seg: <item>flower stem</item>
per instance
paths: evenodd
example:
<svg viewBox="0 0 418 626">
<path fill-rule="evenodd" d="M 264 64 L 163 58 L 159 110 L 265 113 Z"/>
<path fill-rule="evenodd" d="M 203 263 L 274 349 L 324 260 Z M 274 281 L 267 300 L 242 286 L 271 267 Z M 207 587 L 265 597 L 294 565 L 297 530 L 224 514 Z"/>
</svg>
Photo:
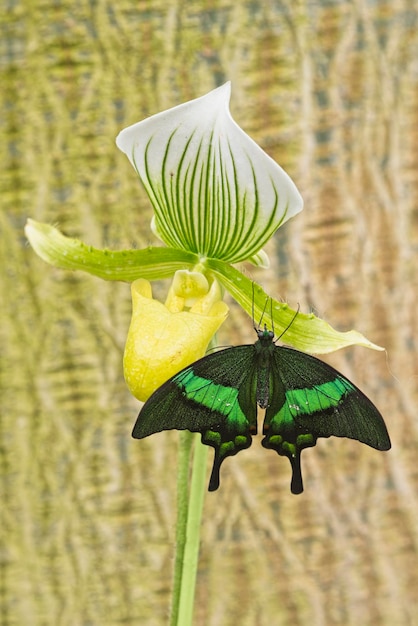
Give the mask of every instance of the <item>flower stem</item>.
<svg viewBox="0 0 418 626">
<path fill-rule="evenodd" d="M 180 431 L 179 436 L 178 466 L 177 483 L 177 515 L 176 538 L 176 548 L 174 566 L 170 621 L 170 626 L 176 626 L 178 623 L 178 617 L 180 598 L 185 548 L 187 532 L 188 504 L 188 482 L 190 461 L 193 439 L 193 434 L 189 431 Z"/>
<path fill-rule="evenodd" d="M 193 459 L 193 471 L 191 480 L 187 526 L 186 543 L 184 552 L 183 569 L 178 620 L 178 626 L 192 626 L 196 580 L 200 542 L 200 532 L 205 490 L 206 471 L 208 448 L 195 440 Z"/>
<path fill-rule="evenodd" d="M 180 433 L 178 480 L 176 546 L 170 626 L 191 626 L 193 617 L 194 601 L 196 578 L 200 541 L 200 530 L 205 491 L 206 467 L 208 448 L 200 444 L 192 433 L 186 431 Z M 190 493 L 188 487 L 189 462 L 194 440 L 193 464 L 190 488 Z"/>
<path fill-rule="evenodd" d="M 170 626 L 192 626 L 196 580 L 200 542 L 200 530 L 204 499 L 208 448 L 197 440 L 197 435 L 188 431 L 180 431 L 180 439 L 178 461 L 176 549 L 173 580 L 173 587 L 170 620 Z M 193 464 L 189 489 L 189 472 L 192 449 L 193 449 Z M 209 345 L 209 349 L 213 349 L 217 344 L 215 335 Z"/>
</svg>

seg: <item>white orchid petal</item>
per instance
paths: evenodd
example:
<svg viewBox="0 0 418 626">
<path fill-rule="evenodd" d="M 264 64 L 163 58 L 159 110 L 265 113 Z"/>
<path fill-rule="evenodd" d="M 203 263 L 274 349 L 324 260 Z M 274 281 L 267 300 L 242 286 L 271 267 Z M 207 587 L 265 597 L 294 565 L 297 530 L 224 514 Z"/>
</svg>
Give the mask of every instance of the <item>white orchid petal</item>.
<svg viewBox="0 0 418 626">
<path fill-rule="evenodd" d="M 229 82 L 204 96 L 153 116 L 123 130 L 117 138 L 117 145 L 126 154 L 137 171 L 149 195 L 155 210 L 154 230 L 167 245 L 197 253 L 204 257 L 219 258 L 228 262 L 241 261 L 255 256 L 279 226 L 302 209 L 303 203 L 297 188 L 289 177 L 233 120 L 229 112 L 230 86 Z"/>
</svg>

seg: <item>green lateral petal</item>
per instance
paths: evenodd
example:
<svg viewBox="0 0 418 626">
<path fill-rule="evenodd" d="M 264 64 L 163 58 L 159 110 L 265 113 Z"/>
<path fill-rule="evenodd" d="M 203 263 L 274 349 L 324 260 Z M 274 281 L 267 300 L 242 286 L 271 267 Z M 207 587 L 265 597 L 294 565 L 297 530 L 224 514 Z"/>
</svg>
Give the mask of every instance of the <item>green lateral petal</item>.
<svg viewBox="0 0 418 626">
<path fill-rule="evenodd" d="M 377 350 L 384 350 L 365 338 L 362 334 L 354 330 L 343 332 L 336 331 L 328 323 L 312 314 L 298 313 L 295 318 L 296 312 L 285 303 L 272 299 L 274 331 L 277 337 L 284 331 L 283 341 L 305 352 L 319 354 L 325 354 L 352 345 L 358 345 Z M 208 259 L 205 265 L 238 303 L 251 317 L 254 313 L 255 323 L 259 322 L 263 316 L 267 323 L 270 321 L 270 304 L 266 305 L 266 300 L 270 298 L 260 286 L 245 276 L 235 268 L 215 259 Z"/>
<path fill-rule="evenodd" d="M 128 250 L 120 251 L 100 250 L 87 245 L 79 240 L 65 236 L 57 229 L 47 224 L 28 219 L 25 229 L 25 233 L 31 245 L 37 254 L 45 261 L 56 267 L 73 270 L 81 270 L 107 280 L 115 280 L 131 282 L 139 278 L 150 280 L 162 279 L 170 276 L 180 269 L 192 269 L 196 264 L 198 259 L 196 255 L 184 251 L 164 248 L 149 248 L 141 250 Z"/>
<path fill-rule="evenodd" d="M 233 120 L 229 112 L 230 86 L 229 82 L 204 96 L 153 116 L 123 130 L 117 138 L 117 145 L 128 157 L 141 178 L 155 210 L 154 230 L 168 246 L 194 252 L 203 257 L 219 258 L 231 263 L 254 257 L 281 224 L 302 210 L 303 201 L 295 185 L 289 177 Z"/>
</svg>

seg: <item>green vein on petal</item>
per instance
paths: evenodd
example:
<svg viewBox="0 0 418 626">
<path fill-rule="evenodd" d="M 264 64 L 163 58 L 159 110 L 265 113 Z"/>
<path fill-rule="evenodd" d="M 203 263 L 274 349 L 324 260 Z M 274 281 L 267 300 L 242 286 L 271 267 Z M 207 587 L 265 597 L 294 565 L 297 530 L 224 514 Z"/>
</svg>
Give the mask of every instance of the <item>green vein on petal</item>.
<svg viewBox="0 0 418 626">
<path fill-rule="evenodd" d="M 68 237 L 52 226 L 47 224 L 28 219 L 25 229 L 25 233 L 31 245 L 35 251 L 43 260 L 56 267 L 72 270 L 81 270 L 107 280 L 116 280 L 130 282 L 139 278 L 153 280 L 171 277 L 178 269 L 192 269 L 198 261 L 197 255 L 176 249 L 151 247 L 140 250 L 126 250 L 122 251 L 100 250 L 87 245 L 77 239 Z"/>
<path fill-rule="evenodd" d="M 332 328 L 328 323 L 312 314 L 305 314 L 300 312 L 295 316 L 296 312 L 286 304 L 273 299 L 272 311 L 275 335 L 279 336 L 284 330 L 283 342 L 303 351 L 315 354 L 324 354 L 353 345 L 358 345 L 376 350 L 383 350 L 383 348 L 371 342 L 360 333 L 354 330 L 344 332 L 340 332 Z M 208 270 L 212 272 L 220 283 L 250 316 L 254 315 L 256 324 L 261 319 L 264 312 L 264 318 L 269 326 L 270 306 L 265 311 L 266 303 L 269 297 L 260 286 L 249 279 L 235 268 L 217 259 L 207 259 L 205 265 Z"/>
</svg>

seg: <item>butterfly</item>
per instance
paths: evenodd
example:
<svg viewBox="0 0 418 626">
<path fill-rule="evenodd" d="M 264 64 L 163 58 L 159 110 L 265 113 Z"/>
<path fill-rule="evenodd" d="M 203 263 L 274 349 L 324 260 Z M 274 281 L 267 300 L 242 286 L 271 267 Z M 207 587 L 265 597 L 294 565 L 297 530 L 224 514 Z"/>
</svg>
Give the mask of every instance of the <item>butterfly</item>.
<svg viewBox="0 0 418 626">
<path fill-rule="evenodd" d="M 200 432 L 202 443 L 214 447 L 214 459 L 208 490 L 213 491 L 219 488 L 221 465 L 225 459 L 250 446 L 257 431 L 257 408 L 265 409 L 262 446 L 289 458 L 292 470 L 291 493 L 302 494 L 301 450 L 315 445 L 318 437 L 347 437 L 364 443 L 378 450 L 389 450 L 391 444 L 384 420 L 374 404 L 351 382 L 339 372 L 319 359 L 290 347 L 276 345 L 273 332 L 264 325 L 264 329 L 255 328 L 258 338 L 254 344 L 230 347 L 208 355 L 188 366 L 172 377 L 153 393 L 141 409 L 131 436 L 140 439 L 164 430 L 175 429 Z"/>
</svg>

